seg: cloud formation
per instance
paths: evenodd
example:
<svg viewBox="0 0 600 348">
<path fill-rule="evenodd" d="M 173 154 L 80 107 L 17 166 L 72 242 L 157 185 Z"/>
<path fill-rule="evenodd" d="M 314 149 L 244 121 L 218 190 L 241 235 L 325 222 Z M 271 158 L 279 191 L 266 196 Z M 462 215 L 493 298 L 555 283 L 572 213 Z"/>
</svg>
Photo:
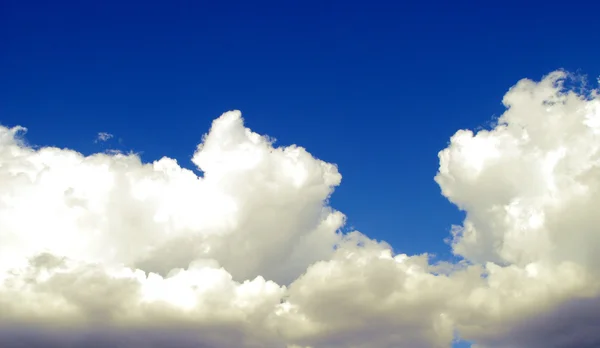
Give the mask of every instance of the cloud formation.
<svg viewBox="0 0 600 348">
<path fill-rule="evenodd" d="M 481 347 L 590 347 L 598 345 L 600 289 L 600 218 L 595 209 L 600 203 L 600 103 L 596 90 L 574 92 L 563 85 L 571 76 L 559 70 L 538 81 L 522 80 L 503 97 L 507 110 L 492 129 L 478 132 L 459 130 L 440 154 L 440 169 L 435 178 L 443 195 L 467 213 L 463 225 L 453 228 L 452 250 L 465 259 L 457 264 L 431 263 L 427 255 L 394 254 L 387 243 L 374 240 L 359 232 L 340 233 L 346 217 L 328 205 L 328 199 L 342 179 L 335 165 L 317 159 L 299 146 L 275 147 L 272 140 L 245 128 L 240 111 L 227 112 L 214 121 L 191 160 L 204 174 L 200 177 L 166 157 L 152 163 L 142 163 L 136 155 L 98 153 L 87 157 L 68 149 L 29 147 L 21 140 L 25 129 L 0 127 L 0 347 L 115 347 L 250 347 L 325 348 L 449 347 L 457 334 Z"/>
</svg>

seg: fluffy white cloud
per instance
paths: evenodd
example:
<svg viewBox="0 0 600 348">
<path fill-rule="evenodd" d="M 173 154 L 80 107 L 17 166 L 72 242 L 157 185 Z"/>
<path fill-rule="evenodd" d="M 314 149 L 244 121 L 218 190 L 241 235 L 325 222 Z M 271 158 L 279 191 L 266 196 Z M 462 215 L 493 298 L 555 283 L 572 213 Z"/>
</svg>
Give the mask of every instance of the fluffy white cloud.
<svg viewBox="0 0 600 348">
<path fill-rule="evenodd" d="M 600 103 L 595 90 L 583 95 L 564 89 L 565 72 L 554 72 L 539 82 L 523 79 L 503 99 L 508 109 L 491 131 L 458 131 L 440 154 L 440 169 L 436 179 L 446 197 L 467 213 L 463 226 L 454 228 L 452 249 L 466 260 L 457 264 L 431 264 L 427 255 L 394 255 L 388 245 L 356 232 L 341 234 L 345 216 L 328 206 L 328 199 L 342 178 L 334 165 L 316 159 L 299 146 L 274 147 L 273 141 L 244 127 L 240 112 L 228 112 L 218 118 L 195 152 L 192 162 L 205 173 L 200 177 L 168 158 L 144 164 L 135 155 L 97 154 L 86 157 L 71 150 L 52 148 L 33 149 L 20 140 L 24 127 L 0 128 L 0 347 L 32 347 L 107 346 L 148 347 L 285 347 L 289 348 L 394 347 L 449 347 L 457 333 L 483 347 L 590 347 L 598 345 L 600 289 L 600 221 L 596 209 L 600 204 Z"/>
<path fill-rule="evenodd" d="M 453 251 L 474 263 L 485 265 L 487 277 L 483 286 L 475 288 L 455 303 L 464 308 L 456 310 L 456 324 L 461 334 L 489 344 L 495 347 L 583 347 L 584 343 L 578 342 L 576 331 L 571 331 L 573 341 L 563 343 L 547 340 L 551 335 L 537 335 L 529 337 L 522 331 L 523 341 L 518 341 L 510 332 L 521 330 L 529 320 L 540 322 L 541 318 L 552 315 L 564 301 L 598 296 L 600 280 L 598 269 L 600 262 L 600 216 L 596 212 L 600 202 L 600 102 L 597 89 L 580 94 L 565 88 L 565 81 L 572 77 L 562 71 L 555 71 L 539 82 L 523 79 L 506 94 L 503 101 L 507 109 L 493 129 L 476 133 L 461 130 L 452 137 L 449 147 L 440 153 L 440 169 L 436 179 L 446 197 L 467 213 L 464 225 L 454 230 Z M 600 326 L 600 314 L 593 319 Z"/>
</svg>

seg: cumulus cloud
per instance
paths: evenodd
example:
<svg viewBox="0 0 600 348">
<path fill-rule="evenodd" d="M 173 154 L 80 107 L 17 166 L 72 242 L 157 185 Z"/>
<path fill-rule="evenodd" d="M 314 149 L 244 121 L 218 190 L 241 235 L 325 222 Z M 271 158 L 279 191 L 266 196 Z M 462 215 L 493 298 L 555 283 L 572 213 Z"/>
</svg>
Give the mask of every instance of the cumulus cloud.
<svg viewBox="0 0 600 348">
<path fill-rule="evenodd" d="M 538 81 L 521 80 L 503 98 L 507 109 L 493 129 L 477 132 L 459 130 L 440 154 L 440 169 L 435 178 L 443 195 L 467 213 L 463 225 L 453 228 L 451 249 L 464 260 L 456 264 L 432 263 L 427 255 L 395 254 L 386 242 L 374 240 L 357 231 L 341 233 L 346 217 L 328 205 L 328 199 L 342 179 L 335 165 L 317 159 L 300 146 L 276 147 L 271 139 L 246 129 L 239 111 L 228 112 L 215 120 L 191 159 L 204 174 L 200 177 L 168 157 L 146 164 L 135 155 L 99 153 L 87 157 L 73 150 L 44 147 L 34 149 L 21 140 L 24 127 L 0 128 L 0 347 L 73 347 L 77 346 L 176 347 L 282 347 L 286 348 L 397 347 L 450 347 L 457 334 L 481 347 L 593 347 L 600 343 L 598 305 L 600 301 L 600 236 L 598 215 L 600 143 L 600 103 L 595 90 L 577 91 L 563 87 L 570 75 L 558 70 Z"/>
</svg>

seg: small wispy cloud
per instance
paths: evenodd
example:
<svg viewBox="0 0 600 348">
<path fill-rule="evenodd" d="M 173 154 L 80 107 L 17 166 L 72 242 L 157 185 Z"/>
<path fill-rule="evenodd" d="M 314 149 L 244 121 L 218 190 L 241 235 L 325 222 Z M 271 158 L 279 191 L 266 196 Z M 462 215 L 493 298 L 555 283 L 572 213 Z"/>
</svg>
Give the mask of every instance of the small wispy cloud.
<svg viewBox="0 0 600 348">
<path fill-rule="evenodd" d="M 104 142 L 109 140 L 114 137 L 113 134 L 112 134 L 105 132 L 99 132 L 97 135 L 95 142 Z"/>
</svg>

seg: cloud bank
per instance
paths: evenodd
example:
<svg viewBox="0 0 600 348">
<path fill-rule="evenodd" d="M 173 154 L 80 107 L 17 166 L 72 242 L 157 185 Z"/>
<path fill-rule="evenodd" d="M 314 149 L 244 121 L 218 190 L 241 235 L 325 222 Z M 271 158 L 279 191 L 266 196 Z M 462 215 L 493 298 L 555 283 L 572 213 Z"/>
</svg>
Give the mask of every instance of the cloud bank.
<svg viewBox="0 0 600 348">
<path fill-rule="evenodd" d="M 132 155 L 102 153 L 86 156 L 72 150 L 47 147 L 33 149 L 23 141 L 24 127 L 0 128 L 0 347 L 229 347 L 338 348 L 449 347 L 457 336 L 475 342 L 475 347 L 596 347 L 600 345 L 600 213 L 600 101 L 597 89 L 575 90 L 564 88 L 571 75 L 558 70 L 538 81 L 520 80 L 503 99 L 507 109 L 492 129 L 476 132 L 459 130 L 439 155 L 440 167 L 435 179 L 445 197 L 467 213 L 463 225 L 453 227 L 451 248 L 464 260 L 456 264 L 431 263 L 427 255 L 395 254 L 385 242 L 374 240 L 357 231 L 341 233 L 346 217 L 327 203 L 342 178 L 336 166 L 317 159 L 299 146 L 275 147 L 271 139 L 246 129 L 239 111 L 228 112 L 216 119 L 193 155 L 192 161 L 204 174 L 200 177 L 166 157 L 149 164 Z"/>
</svg>

